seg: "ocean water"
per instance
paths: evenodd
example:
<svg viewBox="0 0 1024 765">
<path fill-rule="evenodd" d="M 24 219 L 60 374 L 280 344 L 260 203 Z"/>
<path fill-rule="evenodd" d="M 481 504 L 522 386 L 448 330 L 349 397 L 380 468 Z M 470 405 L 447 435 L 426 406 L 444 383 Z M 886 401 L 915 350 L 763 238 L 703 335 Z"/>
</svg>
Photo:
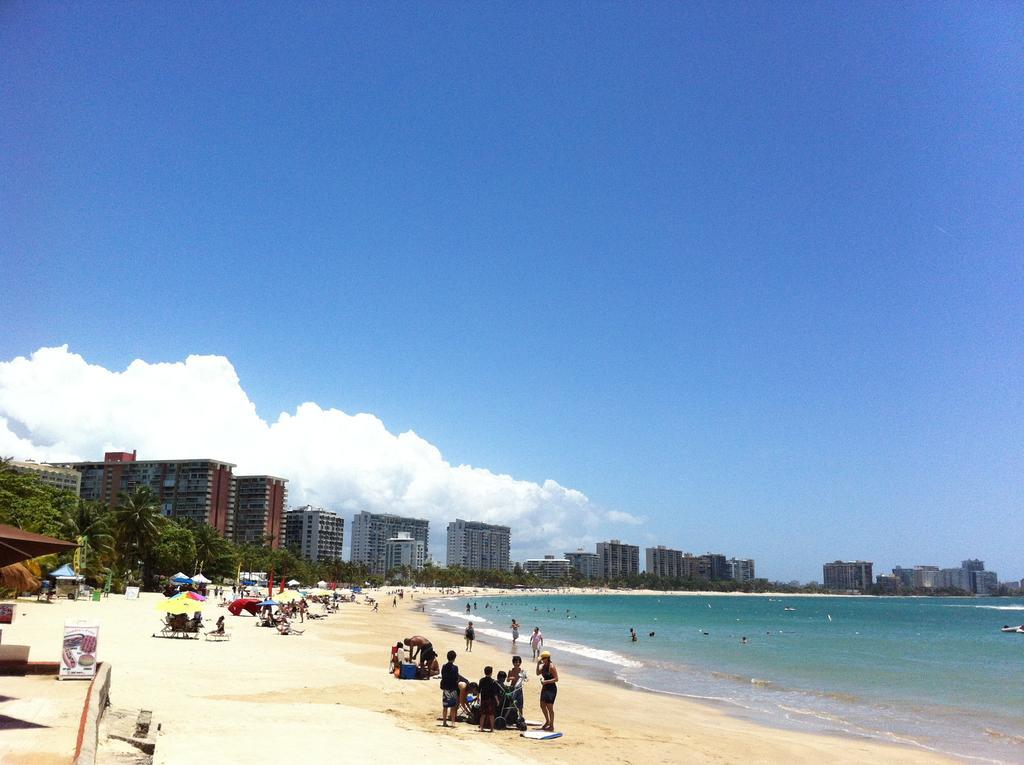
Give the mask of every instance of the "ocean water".
<svg viewBox="0 0 1024 765">
<path fill-rule="evenodd" d="M 648 690 L 694 698 L 725 707 L 733 713 L 776 726 L 865 737 L 916 746 L 949 754 L 967 761 L 1024 763 L 1024 635 L 1000 633 L 999 627 L 1024 623 L 1024 599 L 688 596 L 545 596 L 478 598 L 472 617 L 479 639 L 511 648 L 510 620 L 514 617 L 521 623 L 519 653 L 530 654 L 528 636 L 537 625 L 560 665 Z M 466 597 L 434 601 L 428 607 L 438 625 L 461 632 L 466 622 Z M 634 644 L 628 636 L 632 626 L 640 637 Z"/>
</svg>

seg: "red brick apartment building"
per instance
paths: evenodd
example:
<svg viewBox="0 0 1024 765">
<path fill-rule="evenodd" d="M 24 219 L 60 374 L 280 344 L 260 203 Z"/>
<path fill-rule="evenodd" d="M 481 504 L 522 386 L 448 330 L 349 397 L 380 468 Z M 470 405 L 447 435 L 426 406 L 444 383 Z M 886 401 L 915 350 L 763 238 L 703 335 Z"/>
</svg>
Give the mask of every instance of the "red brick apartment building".
<svg viewBox="0 0 1024 765">
<path fill-rule="evenodd" d="M 209 523 L 223 536 L 241 541 L 259 541 L 269 537 L 274 548 L 279 547 L 282 531 L 286 479 L 269 476 L 233 476 L 234 463 L 205 458 L 177 460 L 138 460 L 136 451 L 128 452 L 106 452 L 102 462 L 81 462 L 68 464 L 82 474 L 80 497 L 86 500 L 100 501 L 114 508 L 121 493 L 131 494 L 138 486 L 148 486 L 158 498 L 164 516 Z M 236 530 L 236 522 L 242 525 Z"/>
</svg>

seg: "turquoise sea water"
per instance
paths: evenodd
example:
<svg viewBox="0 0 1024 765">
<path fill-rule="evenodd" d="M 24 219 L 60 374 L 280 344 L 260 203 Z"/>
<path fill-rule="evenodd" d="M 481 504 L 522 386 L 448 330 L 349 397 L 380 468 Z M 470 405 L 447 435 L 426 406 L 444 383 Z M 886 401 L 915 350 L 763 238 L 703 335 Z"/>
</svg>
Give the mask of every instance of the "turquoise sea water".
<svg viewBox="0 0 1024 765">
<path fill-rule="evenodd" d="M 513 616 L 522 624 L 519 652 L 529 654 L 528 634 L 539 625 L 549 648 L 563 665 L 615 678 L 640 688 L 703 699 L 768 724 L 861 736 L 911 744 L 971 760 L 1024 763 L 1024 635 L 1002 634 L 999 627 L 1024 623 L 1024 599 L 797 597 L 677 596 L 538 596 L 478 599 L 472 616 L 480 639 L 510 646 L 510 621 Z M 466 598 L 433 602 L 434 619 L 454 629 L 464 627 Z M 635 644 L 628 638 L 631 626 L 641 636 Z"/>
</svg>

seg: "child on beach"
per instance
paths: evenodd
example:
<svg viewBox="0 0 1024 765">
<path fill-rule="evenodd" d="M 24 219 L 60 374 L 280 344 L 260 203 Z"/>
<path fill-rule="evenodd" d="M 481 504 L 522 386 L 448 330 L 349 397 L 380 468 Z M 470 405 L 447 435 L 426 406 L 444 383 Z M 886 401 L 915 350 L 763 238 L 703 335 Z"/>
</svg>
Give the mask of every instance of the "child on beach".
<svg viewBox="0 0 1024 765">
<path fill-rule="evenodd" d="M 522 660 L 520 656 L 516 655 L 512 657 L 512 666 L 507 675 L 507 681 L 508 685 L 513 691 L 513 701 L 519 712 L 520 719 L 522 718 L 524 705 L 523 686 L 526 682 L 527 678 L 522 668 Z"/>
<path fill-rule="evenodd" d="M 512 640 L 514 646 L 518 640 L 519 634 L 519 624 L 513 617 L 511 625 L 512 635 Z"/>
<path fill-rule="evenodd" d="M 479 731 L 493 732 L 496 707 L 498 699 L 499 688 L 498 684 L 492 677 L 493 670 L 492 666 L 485 666 L 484 675 L 478 683 L 480 703 Z"/>
<path fill-rule="evenodd" d="M 459 669 L 454 663 L 456 652 L 450 649 L 447 654 L 447 661 L 441 669 L 441 678 L 440 687 L 442 691 L 442 727 L 454 727 L 456 723 L 456 716 L 459 703 L 460 690 L 459 685 Z M 451 726 L 447 725 L 450 718 Z"/>
<path fill-rule="evenodd" d="M 475 638 L 475 631 L 473 626 L 473 622 L 469 622 L 466 628 L 465 632 L 466 648 L 467 652 L 472 652 L 472 645 Z"/>
</svg>

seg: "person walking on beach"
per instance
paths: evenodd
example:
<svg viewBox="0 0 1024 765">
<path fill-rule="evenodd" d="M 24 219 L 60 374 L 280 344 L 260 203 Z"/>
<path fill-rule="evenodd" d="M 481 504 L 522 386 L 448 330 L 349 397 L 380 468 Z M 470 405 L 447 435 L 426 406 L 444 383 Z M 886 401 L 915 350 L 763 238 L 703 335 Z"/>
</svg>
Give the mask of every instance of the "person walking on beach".
<svg viewBox="0 0 1024 765">
<path fill-rule="evenodd" d="M 472 652 L 472 645 L 475 638 L 475 632 L 473 622 L 469 622 L 465 630 L 466 648 L 467 652 Z"/>
<path fill-rule="evenodd" d="M 546 722 L 540 730 L 554 732 L 554 704 L 557 692 L 558 673 L 550 658 L 550 652 L 542 651 L 537 665 L 536 672 L 541 678 L 540 706 Z"/>
<path fill-rule="evenodd" d="M 517 621 L 513 617 L 511 625 L 512 635 L 512 639 L 513 645 L 516 645 L 519 635 L 519 625 Z"/>
<path fill-rule="evenodd" d="M 543 636 L 540 631 L 539 627 L 535 627 L 534 631 L 530 638 L 530 642 L 533 652 L 533 659 L 537 660 L 544 642 Z"/>
<path fill-rule="evenodd" d="M 441 676 L 440 687 L 442 691 L 442 727 L 455 727 L 460 694 L 459 683 L 459 669 L 454 663 L 456 652 L 450 649 L 447 654 L 447 661 L 441 669 Z M 447 725 L 450 716 L 451 726 Z"/>
</svg>

